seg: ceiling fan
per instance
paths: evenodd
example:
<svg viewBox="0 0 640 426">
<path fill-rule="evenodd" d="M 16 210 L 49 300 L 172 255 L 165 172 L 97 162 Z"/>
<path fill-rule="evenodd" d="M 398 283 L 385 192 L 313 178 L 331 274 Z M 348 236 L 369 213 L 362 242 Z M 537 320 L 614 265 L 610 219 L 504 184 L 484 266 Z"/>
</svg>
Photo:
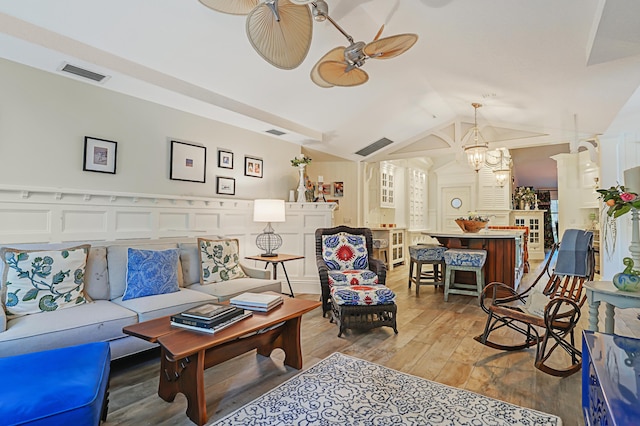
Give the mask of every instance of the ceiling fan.
<svg viewBox="0 0 640 426">
<path fill-rule="evenodd" d="M 323 56 L 315 65 L 311 72 L 311 80 L 319 86 L 325 88 L 336 86 L 356 86 L 368 82 L 368 74 L 361 68 L 368 59 L 388 59 L 402 54 L 415 44 L 418 38 L 417 34 L 401 34 L 380 39 L 384 24 L 370 43 L 357 42 L 329 16 L 327 2 L 322 0 L 198 0 L 204 5 L 214 10 L 231 14 L 247 14 L 246 32 L 252 46 L 266 61 L 279 68 L 292 69 L 301 64 L 309 51 L 312 35 L 312 20 L 321 21 L 327 20 L 348 39 L 349 46 L 336 47 Z"/>
</svg>

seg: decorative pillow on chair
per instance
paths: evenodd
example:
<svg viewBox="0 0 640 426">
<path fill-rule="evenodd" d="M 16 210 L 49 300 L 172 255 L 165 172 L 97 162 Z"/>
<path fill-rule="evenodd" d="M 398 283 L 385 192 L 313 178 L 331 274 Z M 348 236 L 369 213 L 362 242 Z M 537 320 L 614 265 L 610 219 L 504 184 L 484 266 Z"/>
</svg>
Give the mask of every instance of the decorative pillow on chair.
<svg viewBox="0 0 640 426">
<path fill-rule="evenodd" d="M 2 281 L 0 285 L 1 300 L 8 319 L 30 314 L 70 307 L 90 301 L 84 292 L 84 279 L 87 256 L 91 245 L 83 245 L 60 250 L 22 250 L 7 248 L 0 250 L 0 257 L 4 263 Z"/>
<path fill-rule="evenodd" d="M 329 270 L 364 270 L 369 269 L 368 260 L 368 254 L 366 244 L 366 239 L 364 235 L 356 235 L 343 232 L 333 235 L 322 235 L 323 258 Z"/>
<path fill-rule="evenodd" d="M 179 291 L 178 276 L 178 272 L 179 248 L 157 251 L 128 248 L 126 283 L 126 287 L 121 300 L 125 300 L 154 295 L 170 293 Z"/>
<path fill-rule="evenodd" d="M 239 243 L 237 239 L 207 240 L 209 239 L 198 238 L 199 253 L 201 266 L 201 272 L 200 279 L 202 285 L 231 280 L 238 278 L 243 278 L 247 276 L 239 265 Z"/>
</svg>

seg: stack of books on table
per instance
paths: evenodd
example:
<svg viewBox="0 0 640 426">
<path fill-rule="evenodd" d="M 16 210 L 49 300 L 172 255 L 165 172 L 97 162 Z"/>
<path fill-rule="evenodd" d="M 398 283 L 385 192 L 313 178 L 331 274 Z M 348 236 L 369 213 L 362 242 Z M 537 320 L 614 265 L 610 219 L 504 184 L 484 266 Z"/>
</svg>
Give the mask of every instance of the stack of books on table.
<svg viewBox="0 0 640 426">
<path fill-rule="evenodd" d="M 170 317 L 171 325 L 188 329 L 210 333 L 214 333 L 252 315 L 252 311 L 225 304 L 212 303 L 208 303 L 190 309 L 179 314 L 175 314 Z"/>
<path fill-rule="evenodd" d="M 284 298 L 280 295 L 269 293 L 245 293 L 230 299 L 231 305 L 243 309 L 261 312 L 267 312 L 283 303 Z"/>
</svg>

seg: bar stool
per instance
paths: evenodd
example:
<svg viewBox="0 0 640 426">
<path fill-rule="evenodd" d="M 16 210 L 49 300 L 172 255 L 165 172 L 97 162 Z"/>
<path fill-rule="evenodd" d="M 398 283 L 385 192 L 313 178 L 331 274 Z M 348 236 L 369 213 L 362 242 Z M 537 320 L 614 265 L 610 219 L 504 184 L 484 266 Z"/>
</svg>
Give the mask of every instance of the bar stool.
<svg viewBox="0 0 640 426">
<path fill-rule="evenodd" d="M 483 267 L 485 263 L 487 254 L 486 250 L 472 249 L 450 249 L 444 252 L 444 258 L 446 266 L 444 299 L 447 303 L 449 294 L 457 294 L 477 296 L 480 303 L 484 285 Z M 455 271 L 468 271 L 475 272 L 476 280 L 476 284 L 455 283 Z"/>
<path fill-rule="evenodd" d="M 410 289 L 412 283 L 416 283 L 416 295 L 419 296 L 420 285 L 431 285 L 438 286 L 444 284 L 443 275 L 445 270 L 444 253 L 448 248 L 433 244 L 420 244 L 409 247 L 410 259 L 409 280 L 408 285 Z M 432 271 L 422 271 L 422 266 L 427 264 L 432 265 Z M 431 280 L 426 282 L 422 280 Z M 415 275 L 414 272 L 414 265 L 415 267 Z"/>
<path fill-rule="evenodd" d="M 373 239 L 372 242 L 373 243 L 374 257 L 382 261 L 386 264 L 388 264 L 388 239 Z M 380 258 L 383 253 L 384 255 L 384 259 Z"/>
</svg>

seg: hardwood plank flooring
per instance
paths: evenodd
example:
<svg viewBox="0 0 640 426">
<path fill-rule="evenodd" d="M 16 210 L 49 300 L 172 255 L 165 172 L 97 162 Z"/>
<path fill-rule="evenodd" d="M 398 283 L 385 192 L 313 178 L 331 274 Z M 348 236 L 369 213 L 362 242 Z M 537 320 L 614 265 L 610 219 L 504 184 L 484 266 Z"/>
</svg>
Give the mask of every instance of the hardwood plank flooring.
<svg viewBox="0 0 640 426">
<path fill-rule="evenodd" d="M 444 303 L 442 290 L 423 285 L 418 298 L 414 287 L 407 289 L 408 266 L 399 266 L 388 274 L 388 284 L 397 294 L 399 335 L 387 327 L 366 331 L 349 331 L 341 338 L 337 338 L 338 328 L 323 316 L 320 308 L 303 316 L 301 336 L 305 369 L 336 351 L 360 358 L 427 379 L 476 392 L 494 398 L 560 416 L 566 426 L 582 425 L 581 400 L 581 373 L 565 378 L 555 378 L 539 371 L 533 367 L 535 348 L 514 352 L 495 351 L 473 340 L 483 329 L 486 316 L 477 304 L 477 298 L 452 294 L 448 303 Z M 171 404 L 158 398 L 159 350 L 153 350 L 136 356 L 113 362 L 112 367 L 109 414 L 104 426 L 127 425 L 192 425 L 185 414 L 186 400 L 180 393 Z M 284 353 L 278 349 L 269 357 L 261 357 L 253 351 L 205 371 L 205 382 L 209 424 L 229 413 L 295 375 L 298 371 L 283 365 Z M 640 336 L 640 322 L 632 311 L 616 317 L 616 331 L 631 336 Z M 587 326 L 587 307 L 585 303 L 577 337 Z M 300 295 L 296 297 L 316 300 L 319 295 Z M 537 272 L 531 271 L 525 279 L 534 279 Z M 503 333 L 508 340 L 510 333 Z"/>
</svg>

